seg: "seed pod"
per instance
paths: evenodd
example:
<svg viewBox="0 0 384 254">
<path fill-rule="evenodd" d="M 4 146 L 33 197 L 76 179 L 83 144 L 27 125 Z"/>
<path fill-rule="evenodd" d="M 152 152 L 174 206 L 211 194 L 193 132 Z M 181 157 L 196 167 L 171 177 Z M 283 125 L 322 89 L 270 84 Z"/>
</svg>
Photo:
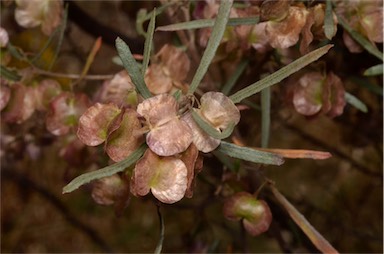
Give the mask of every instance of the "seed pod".
<svg viewBox="0 0 384 254">
<path fill-rule="evenodd" d="M 268 230 L 272 220 L 272 215 L 268 205 L 265 201 L 256 199 L 254 196 L 249 193 L 245 192 L 239 192 L 226 199 L 224 204 L 223 211 L 224 215 L 227 219 L 236 221 L 241 220 L 247 232 L 253 236 L 256 236 Z"/>
</svg>

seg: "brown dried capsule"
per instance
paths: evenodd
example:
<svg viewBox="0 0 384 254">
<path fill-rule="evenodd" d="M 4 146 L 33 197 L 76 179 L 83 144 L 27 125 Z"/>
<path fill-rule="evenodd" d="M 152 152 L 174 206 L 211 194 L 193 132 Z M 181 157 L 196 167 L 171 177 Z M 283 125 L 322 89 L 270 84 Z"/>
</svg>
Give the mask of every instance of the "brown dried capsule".
<svg viewBox="0 0 384 254">
<path fill-rule="evenodd" d="M 223 211 L 225 217 L 230 220 L 241 220 L 247 232 L 253 236 L 256 236 L 268 230 L 272 220 L 272 215 L 268 205 L 265 201 L 256 199 L 254 196 L 249 193 L 245 192 L 238 192 L 225 200 Z"/>
</svg>

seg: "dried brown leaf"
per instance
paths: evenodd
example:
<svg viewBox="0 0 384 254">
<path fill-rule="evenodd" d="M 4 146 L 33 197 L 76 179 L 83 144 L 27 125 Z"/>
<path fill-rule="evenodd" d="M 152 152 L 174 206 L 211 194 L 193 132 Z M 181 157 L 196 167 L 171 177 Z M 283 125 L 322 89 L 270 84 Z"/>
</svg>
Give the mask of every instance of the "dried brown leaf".
<svg viewBox="0 0 384 254">
<path fill-rule="evenodd" d="M 280 155 L 285 158 L 289 158 L 296 159 L 300 158 L 301 159 L 305 158 L 312 159 L 321 160 L 330 158 L 332 155 L 328 152 L 316 151 L 312 150 L 292 149 L 283 149 L 263 148 L 253 148 L 255 149 L 268 152 L 274 153 Z"/>
</svg>

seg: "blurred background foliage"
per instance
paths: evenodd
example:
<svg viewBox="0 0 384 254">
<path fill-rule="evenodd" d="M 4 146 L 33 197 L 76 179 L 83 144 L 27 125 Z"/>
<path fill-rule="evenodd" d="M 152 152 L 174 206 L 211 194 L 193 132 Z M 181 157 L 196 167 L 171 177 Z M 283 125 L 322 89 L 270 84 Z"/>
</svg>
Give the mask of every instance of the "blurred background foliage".
<svg viewBox="0 0 384 254">
<path fill-rule="evenodd" d="M 361 74 L 368 68 L 380 62 L 365 51 L 358 54 L 349 53 L 342 43 L 342 31 L 340 27 L 333 41 L 335 48 L 322 60 L 345 81 L 345 89 L 367 105 L 368 112 L 364 113 L 349 105 L 345 107 L 342 115 L 332 119 L 323 115 L 308 118 L 298 114 L 287 99 L 285 88 L 278 85 L 272 88 L 270 147 L 292 149 L 310 149 L 330 152 L 333 156 L 326 160 L 286 160 L 285 165 L 262 167 L 246 164 L 245 168 L 251 168 L 244 177 L 244 184 L 258 180 L 260 173 L 274 181 L 278 188 L 328 241 L 340 252 L 383 253 L 383 191 L 382 164 L 383 119 L 382 76 L 365 77 Z M 68 195 L 61 195 L 62 188 L 70 179 L 92 168 L 83 168 L 90 160 L 100 166 L 107 165 L 108 160 L 101 148 L 85 148 L 65 158 L 63 150 L 73 137 L 56 137 L 46 132 L 42 113 L 38 112 L 22 124 L 1 123 L 1 252 L 154 252 L 159 236 L 159 224 L 156 207 L 150 195 L 143 198 L 132 197 L 126 209 L 118 217 L 113 207 L 97 205 L 91 198 L 89 185 Z M 262 192 L 261 197 L 269 202 L 274 220 L 268 232 L 256 237 L 249 236 L 238 222 L 226 221 L 222 215 L 222 197 L 216 195 L 219 188 L 225 189 L 228 182 L 220 181 L 228 172 L 220 161 L 208 154 L 204 162 L 204 169 L 199 176 L 193 198 L 183 200 L 173 205 L 163 205 L 161 209 L 165 222 L 164 252 L 316 252 L 315 248 L 268 192 Z M 80 73 L 96 38 L 102 35 L 103 43 L 89 70 L 89 74 L 114 74 L 123 68 L 113 63 L 112 58 L 117 54 L 113 43 L 117 35 L 123 38 L 135 53 L 141 54 L 144 40 L 135 30 L 135 21 L 138 10 L 144 8 L 149 11 L 161 3 L 153 1 L 69 1 L 68 22 L 59 56 L 52 71 L 64 73 Z M 12 43 L 27 52 L 38 52 L 47 38 L 38 28 L 22 29 L 14 22 L 14 6 L 8 6 L 2 1 L 1 26 L 7 28 Z M 251 109 L 243 111 L 238 131 L 249 146 L 260 146 L 261 114 L 258 110 Z M 259 67 L 265 59 L 258 59 L 255 52 L 251 52 L 249 67 L 239 80 L 238 84 L 249 84 L 260 78 Z M 174 33 L 158 32 L 154 36 L 156 50 L 164 43 L 176 41 Z M 99 80 L 93 81 L 88 80 L 79 84 L 75 89 L 90 94 L 103 83 Z M 176 16 L 160 15 L 157 20 L 157 26 L 178 22 Z M 40 67 L 44 68 L 53 56 L 54 49 L 48 49 L 40 59 Z M 377 94 L 360 84 L 368 83 L 382 94 Z M 63 87 L 69 86 L 70 79 L 62 78 L 58 80 Z M 253 103 L 260 104 L 260 96 L 253 96 Z M 11 66 L 21 68 L 24 64 L 15 62 Z M 214 72 L 226 66 L 217 66 L 210 71 Z"/>
</svg>

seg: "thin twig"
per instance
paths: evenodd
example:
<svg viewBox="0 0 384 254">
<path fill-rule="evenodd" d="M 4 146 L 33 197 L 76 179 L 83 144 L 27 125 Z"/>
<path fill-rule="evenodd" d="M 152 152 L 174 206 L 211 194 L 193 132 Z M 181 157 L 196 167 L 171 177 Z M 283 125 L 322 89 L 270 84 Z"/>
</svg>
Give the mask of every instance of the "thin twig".
<svg viewBox="0 0 384 254">
<path fill-rule="evenodd" d="M 156 248 L 154 252 L 156 254 L 160 254 L 162 250 L 164 238 L 165 228 L 164 223 L 164 219 L 161 212 L 160 207 L 161 209 L 160 204 L 157 204 L 157 212 L 159 220 L 160 226 L 160 235 L 158 243 Z"/>
<path fill-rule="evenodd" d="M 52 77 L 60 78 L 79 79 L 80 79 L 81 75 L 82 74 L 73 74 L 59 73 L 47 71 L 34 67 L 33 70 L 35 73 Z M 87 75 L 81 78 L 88 80 L 106 80 L 111 79 L 115 76 L 112 74 L 109 74 L 105 75 Z"/>
</svg>

